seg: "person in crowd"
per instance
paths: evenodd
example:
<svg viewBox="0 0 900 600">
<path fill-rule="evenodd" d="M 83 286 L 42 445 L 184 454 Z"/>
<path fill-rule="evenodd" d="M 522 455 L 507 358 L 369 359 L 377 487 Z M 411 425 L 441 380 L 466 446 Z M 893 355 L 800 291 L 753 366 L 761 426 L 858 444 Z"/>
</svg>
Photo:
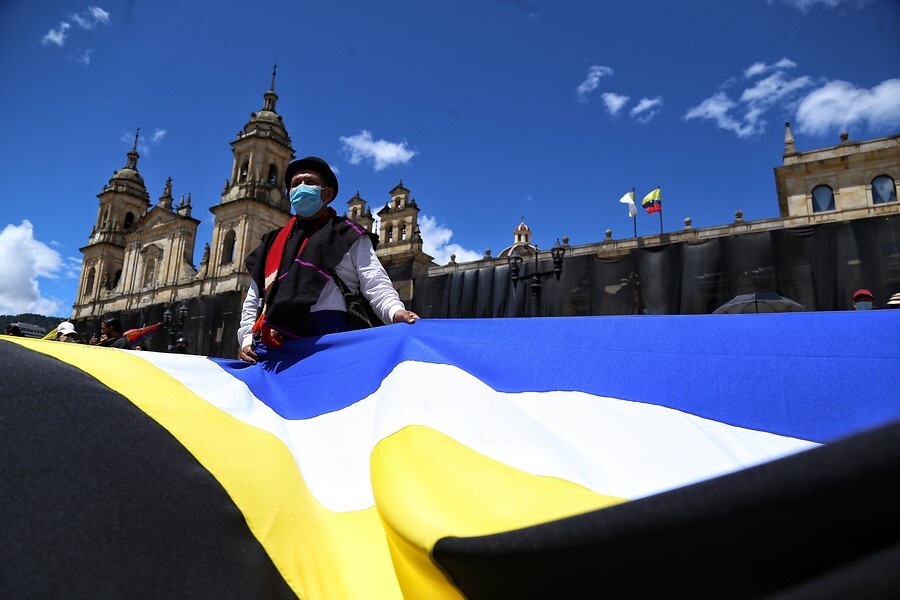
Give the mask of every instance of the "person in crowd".
<svg viewBox="0 0 900 600">
<path fill-rule="evenodd" d="M 174 348 L 174 353 L 188 354 L 189 342 L 186 337 L 179 337 L 176 341 Z"/>
<path fill-rule="evenodd" d="M 5 327 L 4 332 L 5 335 L 23 337 L 24 335 L 18 325 L 9 325 Z"/>
<path fill-rule="evenodd" d="M 874 307 L 874 298 L 871 292 L 866 289 L 859 289 L 852 295 L 852 303 L 853 309 L 858 311 L 865 310 L 872 310 Z"/>
<path fill-rule="evenodd" d="M 135 351 L 143 351 L 144 349 L 144 347 L 140 344 L 134 344 L 131 349 Z"/>
<path fill-rule="evenodd" d="M 258 357 L 254 349 L 254 335 L 265 346 L 279 346 L 288 340 L 349 330 L 346 302 L 339 287 L 334 281 L 335 274 L 351 289 L 358 288 L 384 323 L 414 323 L 420 316 L 405 308 L 375 252 L 376 237 L 363 227 L 337 214 L 329 205 L 338 196 L 338 180 L 330 166 L 321 158 L 310 156 L 292 162 L 285 171 L 284 183 L 290 194 L 293 216 L 285 226 L 264 236 L 262 242 L 244 261 L 253 279 L 243 303 L 238 337 L 240 359 L 254 364 Z"/>
<path fill-rule="evenodd" d="M 887 308 L 895 309 L 900 308 L 900 292 L 893 294 L 886 304 Z"/>
<path fill-rule="evenodd" d="M 93 336 L 89 342 L 91 345 L 95 345 L 125 349 L 131 349 L 131 345 L 128 339 L 123 335 L 121 324 L 117 318 L 111 317 L 107 317 L 101 323 L 101 333 L 100 337 Z"/>
<path fill-rule="evenodd" d="M 57 341 L 78 343 L 78 335 L 73 324 L 68 321 L 62 321 L 57 328 L 56 339 Z"/>
</svg>

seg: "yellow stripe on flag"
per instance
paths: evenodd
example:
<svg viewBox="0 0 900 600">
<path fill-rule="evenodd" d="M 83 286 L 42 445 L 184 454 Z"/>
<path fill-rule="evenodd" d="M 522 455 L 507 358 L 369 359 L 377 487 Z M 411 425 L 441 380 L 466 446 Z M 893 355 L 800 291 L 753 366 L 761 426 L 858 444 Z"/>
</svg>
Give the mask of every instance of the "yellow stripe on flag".
<svg viewBox="0 0 900 600">
<path fill-rule="evenodd" d="M 244 516 L 253 535 L 258 539 L 289 586 L 301 598 L 401 598 L 400 590 L 394 574 L 381 522 L 374 508 L 355 512 L 333 513 L 323 508 L 310 493 L 291 454 L 281 441 L 269 433 L 247 425 L 201 399 L 178 381 L 132 352 L 109 348 L 10 338 L 28 348 L 54 357 L 91 375 L 110 388 L 120 393 L 171 433 L 221 484 Z"/>
<path fill-rule="evenodd" d="M 384 522 L 398 580 L 406 598 L 457 599 L 462 597 L 430 559 L 430 554 L 437 541 L 448 536 L 467 537 L 493 534 L 538 524 L 615 505 L 626 500 L 596 493 L 576 484 L 556 478 L 528 474 L 486 457 L 433 429 L 422 426 L 408 426 L 380 441 L 373 450 L 371 461 L 372 484 L 377 507 Z"/>
</svg>

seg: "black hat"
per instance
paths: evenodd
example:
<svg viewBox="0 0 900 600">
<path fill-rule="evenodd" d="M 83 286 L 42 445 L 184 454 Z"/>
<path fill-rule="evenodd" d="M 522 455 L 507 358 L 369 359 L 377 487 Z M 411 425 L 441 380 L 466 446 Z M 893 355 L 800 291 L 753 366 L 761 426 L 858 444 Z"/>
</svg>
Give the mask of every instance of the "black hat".
<svg viewBox="0 0 900 600">
<path fill-rule="evenodd" d="M 289 164 L 284 175 L 284 181 L 286 189 L 290 189 L 291 179 L 295 173 L 305 170 L 312 171 L 320 175 L 323 179 L 327 187 L 332 187 L 337 198 L 338 186 L 338 180 L 331 168 L 323 159 L 314 156 L 310 156 L 296 160 Z"/>
</svg>

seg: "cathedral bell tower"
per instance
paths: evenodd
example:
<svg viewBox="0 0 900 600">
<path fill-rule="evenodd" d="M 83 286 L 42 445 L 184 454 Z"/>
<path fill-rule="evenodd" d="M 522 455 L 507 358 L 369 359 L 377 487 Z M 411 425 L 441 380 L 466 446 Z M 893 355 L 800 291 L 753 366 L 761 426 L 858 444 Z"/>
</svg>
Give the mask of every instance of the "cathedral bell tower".
<svg viewBox="0 0 900 600">
<path fill-rule="evenodd" d="M 371 209 L 367 206 L 367 202 L 360 195 L 358 191 L 348 202 L 348 215 L 350 219 L 365 227 L 368 232 L 373 232 L 374 219 L 372 215 Z"/>
<path fill-rule="evenodd" d="M 115 289 L 121 279 L 126 243 L 125 236 L 130 233 L 136 221 L 144 215 L 150 206 L 149 196 L 142 177 L 137 168 L 138 159 L 137 144 L 140 132 L 138 128 L 132 149 L 127 154 L 126 165 L 117 171 L 97 196 L 100 201 L 97 219 L 87 245 L 79 250 L 84 254 L 83 267 L 75 302 L 76 307 L 95 302 L 108 292 Z"/>
<path fill-rule="evenodd" d="M 246 277 L 240 277 L 244 259 L 258 244 L 265 233 L 282 226 L 290 219 L 290 203 L 282 180 L 284 172 L 295 154 L 282 118 L 276 111 L 275 72 L 273 67 L 270 89 L 263 94 L 264 104 L 259 111 L 251 113 L 249 120 L 231 144 L 234 158 L 231 179 L 226 181 L 220 203 L 210 209 L 215 218 L 210 254 L 205 276 L 211 277 L 210 286 L 204 293 L 214 293 L 232 290 L 243 291 Z"/>
<path fill-rule="evenodd" d="M 401 181 L 390 191 L 390 200 L 378 213 L 381 223 L 379 235 L 380 239 L 377 253 L 380 260 L 388 272 L 402 300 L 409 305 L 413 296 L 413 282 L 415 278 L 424 274 L 433 263 L 433 258 L 424 252 L 423 243 L 418 224 L 419 209 L 415 200 L 410 196 L 410 192 Z M 357 203 L 355 208 L 363 210 L 364 206 Z M 350 205 L 352 214 L 354 206 L 352 200 Z"/>
<path fill-rule="evenodd" d="M 419 209 L 414 198 L 410 198 L 410 191 L 404 187 L 401 180 L 390 192 L 390 201 L 378 213 L 381 220 L 380 233 L 380 249 L 384 255 L 399 254 L 408 254 L 422 250 L 422 242 L 418 227 L 418 218 Z"/>
</svg>

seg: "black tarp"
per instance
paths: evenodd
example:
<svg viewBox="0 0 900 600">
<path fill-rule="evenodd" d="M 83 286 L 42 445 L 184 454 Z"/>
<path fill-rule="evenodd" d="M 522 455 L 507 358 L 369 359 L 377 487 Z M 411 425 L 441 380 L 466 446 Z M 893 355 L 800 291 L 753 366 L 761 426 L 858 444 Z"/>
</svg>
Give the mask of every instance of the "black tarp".
<svg viewBox="0 0 900 600">
<path fill-rule="evenodd" d="M 543 280 L 539 316 L 568 316 L 650 314 L 708 314 L 736 295 L 755 292 L 774 292 L 803 304 L 808 311 L 847 310 L 854 290 L 864 287 L 874 292 L 876 307 L 883 307 L 889 296 L 900 291 L 900 215 L 720 237 L 697 242 L 680 242 L 633 249 L 616 256 L 595 254 L 566 257 L 559 281 L 553 276 Z M 518 284 L 511 283 L 507 264 L 415 279 L 411 309 L 425 318 L 497 318 L 533 316 L 530 274 L 534 273 L 534 261 L 524 262 Z M 236 292 L 187 300 L 188 317 L 182 333 L 191 342 L 191 353 L 236 358 L 236 336 L 242 299 Z M 157 303 L 137 310 L 108 313 L 120 319 L 125 330 L 161 322 L 166 306 Z M 413 271 L 413 260 L 392 262 L 388 271 L 394 281 L 408 280 Z M 151 335 L 149 349 L 165 352 L 169 341 L 168 332 L 161 330 Z M 99 318 L 78 320 L 75 326 L 84 338 L 99 330 Z M 540 259 L 537 269 L 541 271 L 552 271 L 550 258 Z M 180 301 L 170 309 L 176 313 Z"/>
<path fill-rule="evenodd" d="M 891 216 L 719 237 L 692 243 L 680 242 L 651 247 L 640 247 L 617 256 L 587 255 L 566 257 L 559 282 L 554 276 L 543 280 L 540 316 L 610 315 L 617 314 L 706 314 L 740 293 L 774 292 L 802 303 L 809 311 L 849 309 L 852 292 L 862 286 L 874 292 L 876 305 L 881 307 L 892 294 L 900 291 L 900 216 Z M 518 285 L 511 285 L 507 265 L 416 278 L 413 309 L 425 318 L 474 318 L 532 316 L 530 275 L 535 271 L 534 262 L 524 262 Z M 549 259 L 541 259 L 537 270 L 550 271 L 552 266 Z"/>
</svg>

